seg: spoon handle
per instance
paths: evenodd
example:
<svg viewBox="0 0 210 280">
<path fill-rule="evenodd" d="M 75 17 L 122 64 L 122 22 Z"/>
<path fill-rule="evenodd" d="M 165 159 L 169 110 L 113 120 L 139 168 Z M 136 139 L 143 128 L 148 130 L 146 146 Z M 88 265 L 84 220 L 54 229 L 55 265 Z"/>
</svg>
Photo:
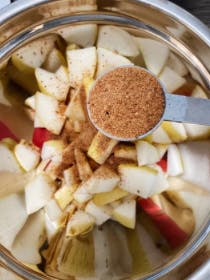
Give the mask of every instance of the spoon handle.
<svg viewBox="0 0 210 280">
<path fill-rule="evenodd" d="M 190 123 L 210 126 L 210 100 L 206 99 L 197 98 L 182 96 L 181 95 L 169 94 L 168 93 L 164 96 L 166 96 L 166 106 L 163 118 L 165 120 L 177 122 L 185 122 Z"/>
</svg>

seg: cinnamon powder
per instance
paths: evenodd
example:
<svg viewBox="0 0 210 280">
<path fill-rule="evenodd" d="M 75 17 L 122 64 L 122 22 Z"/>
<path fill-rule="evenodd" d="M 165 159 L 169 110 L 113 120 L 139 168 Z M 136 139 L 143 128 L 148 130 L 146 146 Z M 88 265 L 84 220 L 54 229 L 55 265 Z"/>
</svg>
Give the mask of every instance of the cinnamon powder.
<svg viewBox="0 0 210 280">
<path fill-rule="evenodd" d="M 122 139 L 135 138 L 151 130 L 160 120 L 164 111 L 165 103 L 164 92 L 157 79 L 145 70 L 136 67 L 121 67 L 109 72 L 96 82 L 91 92 L 88 104 L 91 117 L 96 126 L 100 128 L 107 133 Z"/>
</svg>

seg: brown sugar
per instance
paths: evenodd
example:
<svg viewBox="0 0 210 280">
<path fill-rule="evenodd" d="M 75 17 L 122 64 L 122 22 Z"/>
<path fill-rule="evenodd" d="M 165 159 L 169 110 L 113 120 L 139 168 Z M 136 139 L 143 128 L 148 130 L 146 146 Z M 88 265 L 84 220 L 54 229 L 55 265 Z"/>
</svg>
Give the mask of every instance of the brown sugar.
<svg viewBox="0 0 210 280">
<path fill-rule="evenodd" d="M 164 112 L 165 102 L 164 93 L 162 88 L 157 79 L 145 70 L 137 67 L 120 67 L 106 74 L 96 82 L 91 92 L 88 104 L 90 115 L 94 124 L 105 132 L 118 138 L 128 139 L 131 138 L 136 138 L 152 129 L 160 120 Z"/>
</svg>

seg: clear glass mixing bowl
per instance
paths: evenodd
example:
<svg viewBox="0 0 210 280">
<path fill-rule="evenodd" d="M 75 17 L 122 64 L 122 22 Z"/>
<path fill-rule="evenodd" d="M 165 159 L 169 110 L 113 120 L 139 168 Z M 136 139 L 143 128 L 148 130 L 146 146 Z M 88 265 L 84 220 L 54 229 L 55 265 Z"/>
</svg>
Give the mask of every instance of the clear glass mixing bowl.
<svg viewBox="0 0 210 280">
<path fill-rule="evenodd" d="M 0 59 L 1 65 L 10 56 L 13 51 L 27 42 L 33 39 L 55 30 L 59 27 L 71 24 L 78 24 L 94 22 L 100 24 L 109 24 L 122 26 L 135 35 L 142 35 L 160 40 L 166 44 L 184 60 L 188 64 L 195 79 L 199 81 L 208 93 L 210 88 L 210 33 L 208 28 L 188 13 L 175 5 L 166 0 L 127 0 L 123 1 L 117 0 L 56 0 L 52 1 L 46 0 L 21 0 L 4 9 L 0 13 Z M 197 225 L 196 230 L 186 246 L 165 259 L 163 263 L 159 266 L 155 266 L 150 273 L 142 275 L 141 279 L 157 279 L 163 276 L 182 263 L 195 251 L 210 231 L 210 203 L 209 206 L 203 214 Z M 16 260 L 3 246 L 0 246 L 0 264 L 25 279 L 35 280 L 52 279 L 57 279 L 48 275 L 37 272 Z M 202 198 L 200 203 L 202 206 Z"/>
</svg>

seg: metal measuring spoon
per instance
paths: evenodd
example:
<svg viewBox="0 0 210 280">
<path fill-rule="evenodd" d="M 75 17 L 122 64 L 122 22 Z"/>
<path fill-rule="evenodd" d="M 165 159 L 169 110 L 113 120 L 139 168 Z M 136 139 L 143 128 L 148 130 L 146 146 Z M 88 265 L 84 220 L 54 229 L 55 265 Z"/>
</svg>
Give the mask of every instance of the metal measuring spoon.
<svg viewBox="0 0 210 280">
<path fill-rule="evenodd" d="M 137 66 L 123 66 L 117 68 L 130 67 L 134 67 L 145 71 L 156 79 L 159 83 L 163 91 L 164 96 L 165 100 L 165 107 L 163 108 L 163 112 L 162 116 L 155 126 L 151 129 L 145 133 L 133 138 L 121 138 L 115 135 L 112 135 L 104 130 L 95 123 L 91 115 L 91 108 L 89 102 L 87 102 L 87 108 L 89 117 L 94 126 L 103 134 L 110 138 L 115 139 L 121 141 L 133 141 L 144 138 L 150 134 L 154 131 L 160 126 L 163 121 L 169 121 L 196 124 L 210 126 L 210 100 L 206 99 L 196 98 L 173 94 L 168 93 L 163 84 L 149 71 L 144 68 Z M 89 100 L 93 89 L 96 84 L 106 73 L 97 79 L 91 89 L 89 93 Z"/>
</svg>

